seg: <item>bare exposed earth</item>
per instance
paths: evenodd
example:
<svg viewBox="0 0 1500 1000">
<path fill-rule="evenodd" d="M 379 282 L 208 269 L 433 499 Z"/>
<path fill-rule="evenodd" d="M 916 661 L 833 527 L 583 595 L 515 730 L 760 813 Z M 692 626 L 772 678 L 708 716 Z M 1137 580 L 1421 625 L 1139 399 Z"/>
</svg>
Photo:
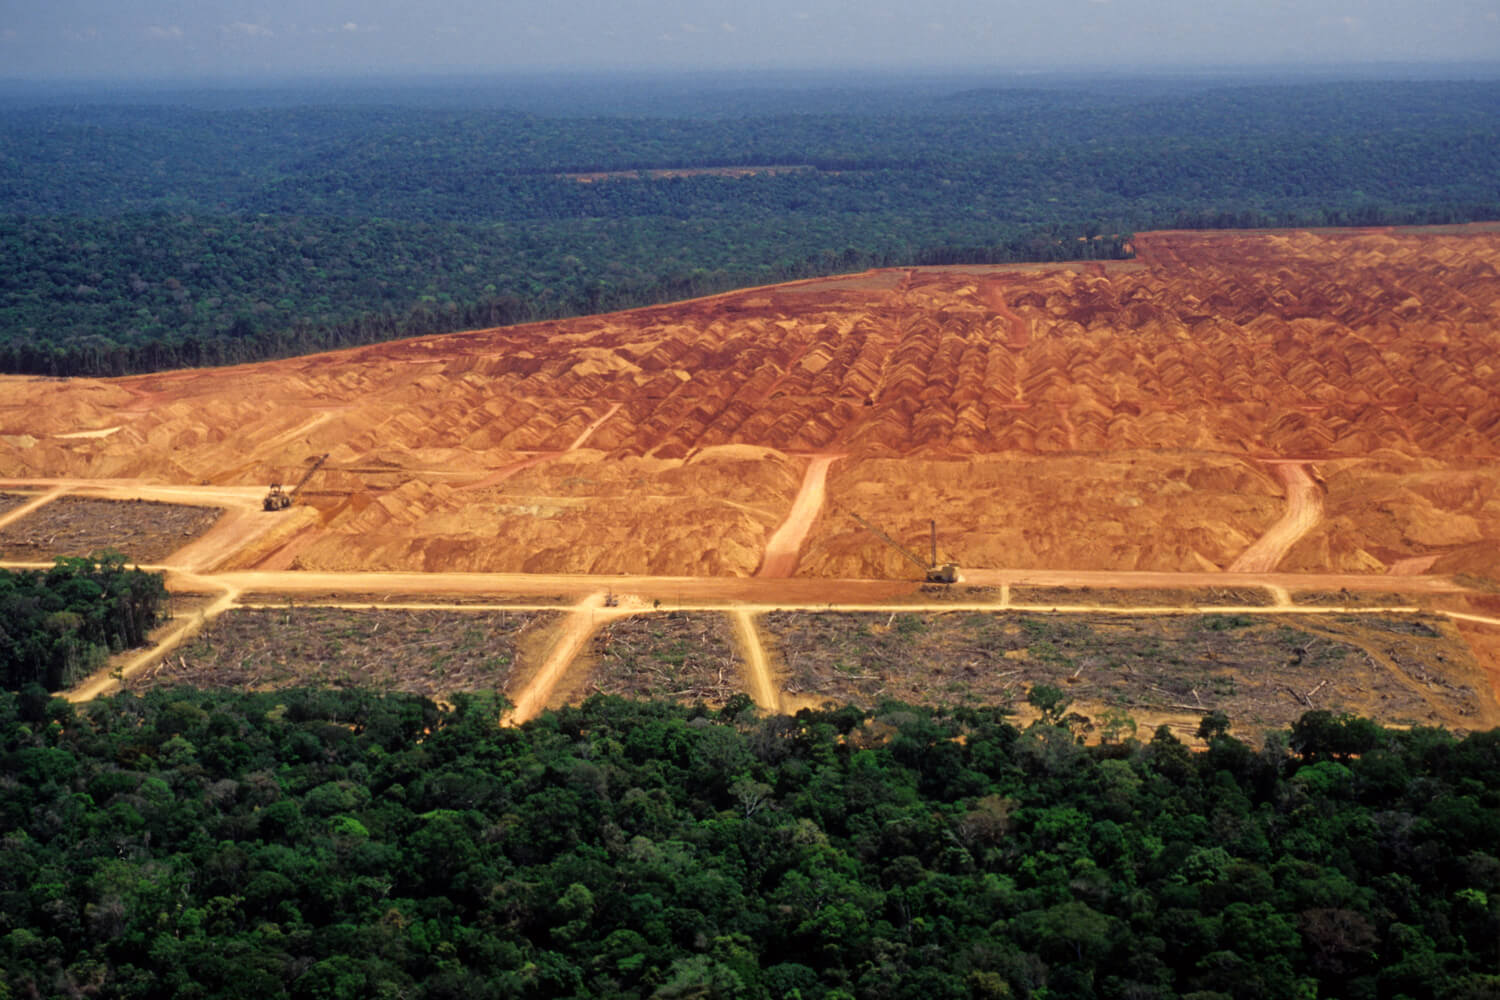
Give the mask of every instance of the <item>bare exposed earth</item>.
<svg viewBox="0 0 1500 1000">
<path fill-rule="evenodd" d="M 215 528 L 163 560 L 203 586 L 289 592 L 528 594 L 603 605 L 605 587 L 623 585 L 643 600 L 752 601 L 758 607 L 858 601 L 876 585 L 858 580 L 918 581 L 923 571 L 847 515 L 872 521 L 926 563 L 931 519 L 938 523 L 938 556 L 1000 602 L 1009 585 L 1150 589 L 1255 588 L 1268 611 L 1291 605 L 1291 590 L 1435 595 L 1494 585 L 1500 557 L 1500 228 L 1453 230 L 1142 234 L 1133 263 L 890 270 L 758 289 L 626 313 L 421 339 L 258 365 L 103 380 L 0 378 L 0 485 L 49 499 L 34 511 L 14 507 L 3 533 L 31 532 L 58 494 L 172 500 L 226 508 Z M 522 692 L 535 709 L 610 615 L 567 613 L 558 644 Z M 272 480 L 293 483 L 321 454 L 329 456 L 287 512 L 261 513 L 257 497 Z M 445 574 L 526 574 L 533 582 L 459 583 Z"/>
</svg>

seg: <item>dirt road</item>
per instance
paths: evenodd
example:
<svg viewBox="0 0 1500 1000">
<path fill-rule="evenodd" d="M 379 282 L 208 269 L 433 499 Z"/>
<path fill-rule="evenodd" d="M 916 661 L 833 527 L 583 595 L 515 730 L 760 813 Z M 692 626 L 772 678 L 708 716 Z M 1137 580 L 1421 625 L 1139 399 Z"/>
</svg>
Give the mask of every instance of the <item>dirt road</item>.
<svg viewBox="0 0 1500 1000">
<path fill-rule="evenodd" d="M 1305 463 L 1280 462 L 1273 465 L 1273 470 L 1286 487 L 1288 506 L 1282 517 L 1230 565 L 1229 573 L 1268 573 L 1275 570 L 1292 546 L 1322 520 L 1323 506 L 1321 492 L 1309 474 Z"/>
<path fill-rule="evenodd" d="M 0 529 L 32 513 L 41 507 L 70 491 L 66 486 L 58 485 L 46 492 L 7 512 L 0 516 Z"/>
<path fill-rule="evenodd" d="M 752 697 L 763 710 L 774 712 L 780 710 L 781 700 L 772 676 L 754 620 L 748 611 L 738 610 L 733 616 L 737 636 L 746 661 Z"/>
<path fill-rule="evenodd" d="M 628 609 L 605 608 L 605 592 L 599 590 L 577 603 L 562 623 L 559 635 L 547 659 L 530 680 L 514 697 L 514 707 L 504 721 L 511 725 L 518 725 L 532 719 L 544 709 L 560 679 L 595 632 L 608 618 L 630 613 Z"/>
<path fill-rule="evenodd" d="M 814 456 L 810 461 L 799 490 L 786 518 L 769 539 L 757 576 L 765 578 L 788 578 L 795 572 L 801 546 L 822 508 L 826 498 L 826 479 L 829 467 L 841 456 Z"/>
<path fill-rule="evenodd" d="M 235 606 L 240 593 L 232 588 L 226 588 L 218 599 L 207 607 L 195 613 L 178 627 L 171 630 L 155 642 L 149 649 L 133 654 L 122 660 L 116 657 L 116 662 L 96 673 L 79 685 L 61 693 L 70 702 L 85 702 L 117 691 L 123 681 L 143 669 L 162 660 L 167 654 L 198 633 L 217 616 Z"/>
<path fill-rule="evenodd" d="M 623 404 L 615 402 L 607 412 L 587 426 L 570 444 L 567 450 L 574 451 L 584 446 L 597 430 L 616 413 L 620 410 Z"/>
<path fill-rule="evenodd" d="M 599 576 L 546 574 L 247 571 L 212 572 L 215 567 L 272 528 L 279 519 L 260 510 L 261 487 L 164 486 L 122 481 L 36 480 L 14 484 L 48 491 L 32 502 L 33 508 L 66 493 L 118 499 L 140 498 L 225 507 L 229 513 L 211 531 L 149 569 L 164 571 L 172 592 L 218 593 L 213 603 L 145 651 L 130 654 L 67 694 L 78 701 L 116 690 L 119 679 L 157 661 L 223 611 L 270 596 L 308 595 L 317 603 L 337 603 L 337 595 L 411 596 L 412 607 L 465 607 L 442 598 L 488 596 L 552 609 L 558 596 L 577 600 L 544 664 L 517 694 L 511 721 L 522 722 L 543 710 L 569 667 L 604 620 L 617 616 L 675 610 L 730 611 L 749 667 L 749 685 L 757 703 L 768 709 L 782 704 L 756 630 L 754 616 L 778 609 L 861 611 L 991 611 L 1008 609 L 1041 613 L 1204 614 L 1410 613 L 1410 606 L 1348 608 L 1339 603 L 1317 607 L 1293 604 L 1293 591 L 1379 592 L 1391 589 L 1392 577 L 1372 574 L 1276 573 L 1272 569 L 1292 543 L 1321 518 L 1321 498 L 1303 463 L 1276 466 L 1289 495 L 1287 513 L 1226 572 L 1144 572 L 965 569 L 973 600 L 962 600 L 963 591 L 948 592 L 942 599 L 923 600 L 912 581 L 793 579 L 798 552 L 825 499 L 827 471 L 837 456 L 813 456 L 787 519 L 772 536 L 758 577 Z M 1039 586 L 1114 589 L 1264 588 L 1276 599 L 1272 606 L 1159 607 L 1146 603 L 1113 606 L 1020 604 L 1010 600 L 1012 586 Z M 1467 589 L 1449 578 L 1417 574 L 1399 578 L 1403 594 L 1463 594 Z M 1494 626 L 1500 619 L 1442 610 L 1453 619 Z M 621 607 L 604 608 L 605 591 L 621 595 Z M 347 603 L 369 607 L 369 599 Z"/>
</svg>

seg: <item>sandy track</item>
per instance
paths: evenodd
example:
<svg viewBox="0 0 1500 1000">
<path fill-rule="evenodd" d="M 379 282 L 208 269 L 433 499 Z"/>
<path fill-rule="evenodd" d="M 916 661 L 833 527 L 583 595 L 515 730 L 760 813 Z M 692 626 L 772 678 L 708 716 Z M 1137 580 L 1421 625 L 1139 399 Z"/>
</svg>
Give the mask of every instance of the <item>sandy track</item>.
<svg viewBox="0 0 1500 1000">
<path fill-rule="evenodd" d="M 810 461 L 797 495 L 785 519 L 768 541 L 758 576 L 769 578 L 786 578 L 794 574 L 801 546 L 826 501 L 826 480 L 829 467 L 839 456 L 814 456 Z"/>
<path fill-rule="evenodd" d="M 567 451 L 574 451 L 584 446 L 596 431 L 617 412 L 621 409 L 623 403 L 615 403 L 605 414 L 589 424 L 569 446 Z"/>
<path fill-rule="evenodd" d="M 69 487 L 59 485 L 0 516 L 0 530 L 28 515 L 45 505 L 69 492 Z"/>
<path fill-rule="evenodd" d="M 230 556 L 259 539 L 278 526 L 277 514 L 265 512 L 257 505 L 252 507 L 244 506 L 229 508 L 208 531 L 167 557 L 168 564 L 196 571 L 208 571 L 228 560 Z"/>
<path fill-rule="evenodd" d="M 484 488 L 498 485 L 521 471 L 552 461 L 562 453 L 547 452 L 501 467 L 488 475 L 476 481 L 464 485 L 458 488 L 468 490 Z"/>
<path fill-rule="evenodd" d="M 1397 560 L 1390 565 L 1387 575 L 1405 577 L 1427 574 L 1439 558 L 1438 553 L 1429 555 L 1410 557 Z"/>
<path fill-rule="evenodd" d="M 1268 573 L 1273 572 L 1295 543 L 1322 520 L 1323 512 L 1322 495 L 1308 472 L 1305 463 L 1279 462 L 1272 467 L 1286 488 L 1288 505 L 1284 515 L 1230 565 L 1229 573 Z"/>
<path fill-rule="evenodd" d="M 576 604 L 562 622 L 557 640 L 544 663 L 514 698 L 514 707 L 505 720 L 509 725 L 518 725 L 532 719 L 545 708 L 559 680 L 604 621 L 630 611 L 621 609 L 605 609 L 605 592 L 595 592 Z"/>
<path fill-rule="evenodd" d="M 583 597 L 603 587 L 675 610 L 684 599 L 816 606 L 910 595 L 914 586 L 911 581 L 748 578 L 734 577 L 607 576 L 509 573 L 399 573 L 286 571 L 282 572 L 234 571 L 214 575 L 172 572 L 168 582 L 189 589 L 216 588 L 219 581 L 250 593 L 333 593 L 433 595 L 456 594 Z M 1385 575 L 1268 573 L 1060 571 L 964 569 L 966 583 L 973 586 L 1031 585 L 1125 589 L 1256 587 L 1279 587 L 1290 590 L 1389 591 L 1392 580 Z M 1446 577 L 1416 576 L 1401 579 L 1402 592 L 1431 594 L 1467 592 L 1467 588 Z"/>
<path fill-rule="evenodd" d="M 1002 282 L 992 282 L 985 285 L 982 292 L 983 299 L 993 311 L 1006 320 L 1010 328 L 1010 336 L 1007 346 L 1014 350 L 1023 350 L 1030 345 L 1030 327 L 1026 320 L 1015 313 L 1006 301 Z"/>
<path fill-rule="evenodd" d="M 733 615 L 736 633 L 746 660 L 752 697 L 763 710 L 775 712 L 780 710 L 781 700 L 771 674 L 766 656 L 752 614 L 745 610 L 738 610 Z"/>
<path fill-rule="evenodd" d="M 197 634 L 213 619 L 236 605 L 240 593 L 232 588 L 226 588 L 220 597 L 209 606 L 193 614 L 191 618 L 179 627 L 170 631 L 149 648 L 101 670 L 73 688 L 61 693 L 70 702 L 83 702 L 118 691 L 122 681 L 150 665 L 161 661 L 169 652 Z"/>
</svg>

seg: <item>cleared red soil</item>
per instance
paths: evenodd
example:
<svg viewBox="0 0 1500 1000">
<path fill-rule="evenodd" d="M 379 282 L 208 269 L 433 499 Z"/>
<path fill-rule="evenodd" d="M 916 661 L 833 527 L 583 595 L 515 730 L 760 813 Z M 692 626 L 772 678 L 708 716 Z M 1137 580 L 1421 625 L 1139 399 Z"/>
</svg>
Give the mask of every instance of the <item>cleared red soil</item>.
<svg viewBox="0 0 1500 1000">
<path fill-rule="evenodd" d="M 793 559 L 797 576 L 907 576 L 904 560 L 836 511 L 853 510 L 924 553 L 928 518 L 938 519 L 941 555 L 967 567 L 1215 572 L 1232 566 L 1278 523 L 1305 530 L 1260 549 L 1256 566 L 1278 570 L 1403 573 L 1432 556 L 1432 571 L 1486 574 L 1500 554 L 1500 365 L 1500 233 L 1474 229 L 1445 232 L 1376 231 L 1142 234 L 1130 264 L 919 269 L 799 283 L 605 316 L 420 339 L 258 365 L 104 380 L 0 379 L 0 476 L 30 481 L 59 477 L 259 488 L 276 479 L 293 482 L 314 455 L 330 454 L 295 508 L 230 560 L 238 568 L 747 576 L 768 565 L 767 543 L 789 519 L 807 532 Z M 1310 525 L 1267 460 L 1295 460 L 1319 486 L 1325 517 Z M 836 454 L 821 512 L 792 511 L 810 454 Z"/>
</svg>

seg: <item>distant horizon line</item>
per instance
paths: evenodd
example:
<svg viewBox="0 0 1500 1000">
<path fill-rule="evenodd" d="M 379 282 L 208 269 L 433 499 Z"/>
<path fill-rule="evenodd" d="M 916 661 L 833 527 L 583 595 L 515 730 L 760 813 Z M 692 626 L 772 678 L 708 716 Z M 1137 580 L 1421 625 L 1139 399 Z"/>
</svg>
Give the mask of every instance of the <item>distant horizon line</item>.
<svg viewBox="0 0 1500 1000">
<path fill-rule="evenodd" d="M 681 79 L 739 84 L 756 81 L 762 85 L 810 82 L 923 80 L 927 81 L 984 80 L 1013 83 L 1032 80 L 1079 81 L 1117 79 L 1186 81 L 1285 75 L 1296 78 L 1383 80 L 1415 74 L 1427 81 L 1451 79 L 1450 73 L 1465 78 L 1500 78 L 1500 60 L 1457 60 L 1314 62 L 1123 64 L 1082 69 L 1068 65 L 1028 67 L 893 65 L 822 66 L 626 67 L 440 68 L 404 71 L 383 67 L 377 70 L 340 69 L 323 72 L 147 75 L 0 76 L 0 88 L 41 88 L 118 86 L 152 88 L 191 86 L 241 90 L 306 85 L 438 85 L 483 82 L 556 82 L 590 80 L 667 81 Z"/>
</svg>

